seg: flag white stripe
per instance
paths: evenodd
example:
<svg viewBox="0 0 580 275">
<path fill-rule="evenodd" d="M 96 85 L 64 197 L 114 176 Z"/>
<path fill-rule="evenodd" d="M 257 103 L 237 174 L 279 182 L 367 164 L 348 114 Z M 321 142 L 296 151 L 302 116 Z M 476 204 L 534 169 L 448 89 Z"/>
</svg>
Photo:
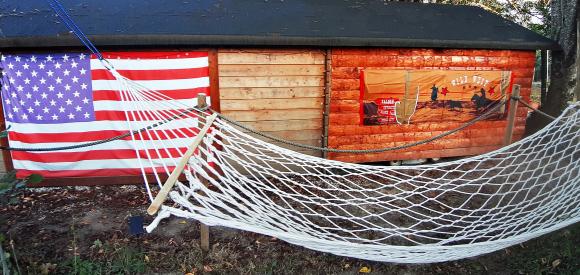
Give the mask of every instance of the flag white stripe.
<svg viewBox="0 0 580 275">
<path fill-rule="evenodd" d="M 94 101 L 94 105 L 95 111 L 121 111 L 119 110 L 128 111 L 141 111 L 142 114 L 145 114 L 144 109 L 148 111 L 173 110 L 191 108 L 197 106 L 197 97 L 192 99 L 173 100 L 165 102 L 166 101 L 127 101 L 127 102 L 107 100 Z"/>
<path fill-rule="evenodd" d="M 80 122 L 60 124 L 56 125 L 52 124 L 42 124 L 18 123 L 8 122 L 6 127 L 10 127 L 10 131 L 28 134 L 57 133 L 62 133 L 63 131 L 62 127 L 66 127 L 68 135 L 69 134 L 80 132 L 105 131 L 107 130 L 130 131 L 127 122 L 123 121 L 114 122 L 108 121 L 95 121 L 93 122 Z M 174 120 L 153 129 L 162 130 L 188 127 L 194 127 L 198 124 L 197 119 L 193 118 L 183 118 L 185 119 Z M 162 121 L 154 120 L 150 121 L 135 121 L 131 122 L 131 126 L 132 130 L 138 130 Z"/>
<path fill-rule="evenodd" d="M 112 150 L 135 149 L 135 147 L 140 150 L 159 149 L 160 152 L 164 152 L 164 148 L 177 148 L 186 147 L 190 145 L 193 139 L 194 138 L 175 138 L 177 139 L 165 140 L 145 140 L 142 142 L 138 140 L 134 142 L 131 140 L 117 140 L 88 147 L 57 151 L 52 152 L 85 152 L 89 150 Z M 40 144 L 36 143 L 29 143 L 17 141 L 9 141 L 9 145 L 12 147 L 21 148 L 50 148 L 70 146 L 82 144 L 88 142 L 62 142 L 44 143 Z"/>
<path fill-rule="evenodd" d="M 146 88 L 152 90 L 174 90 L 191 89 L 205 87 L 209 87 L 209 77 L 201 77 L 197 78 L 185 79 L 163 80 L 144 80 L 132 81 Z M 92 91 L 107 90 L 113 90 L 117 91 L 125 89 L 121 82 L 114 80 L 92 80 Z"/>
<path fill-rule="evenodd" d="M 47 163 L 24 160 L 14 161 L 14 169 L 39 170 L 82 170 L 105 169 L 118 169 L 139 168 L 141 167 L 138 159 L 115 159 L 115 161 L 107 160 L 83 160 L 72 162 L 59 162 Z M 169 158 L 167 159 L 154 159 L 153 164 L 156 167 L 161 167 L 164 165 L 171 166 L 175 165 L 175 160 Z M 146 160 L 141 161 L 145 167 L 151 167 L 150 161 Z"/>
<path fill-rule="evenodd" d="M 108 60 L 116 70 L 141 70 L 145 71 L 175 69 L 187 69 L 207 67 L 209 66 L 208 61 L 208 57 L 200 57 L 196 58 L 188 58 L 166 59 L 108 59 Z M 98 59 L 91 59 L 90 64 L 91 69 L 106 69 Z"/>
</svg>

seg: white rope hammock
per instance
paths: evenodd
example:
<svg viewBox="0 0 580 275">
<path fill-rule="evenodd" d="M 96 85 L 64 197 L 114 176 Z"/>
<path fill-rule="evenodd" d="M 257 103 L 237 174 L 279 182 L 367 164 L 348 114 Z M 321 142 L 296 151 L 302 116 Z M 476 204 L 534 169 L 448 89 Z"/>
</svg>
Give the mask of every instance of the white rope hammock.
<svg viewBox="0 0 580 275">
<path fill-rule="evenodd" d="M 344 163 L 305 155 L 267 143 L 241 131 L 220 118 L 214 120 L 207 135 L 199 135 L 202 142 L 193 156 L 185 161 L 186 182 L 178 182 L 169 194 L 173 202 L 162 205 L 157 219 L 146 229 L 153 230 L 162 218 L 172 215 L 194 219 L 211 226 L 224 226 L 268 235 L 305 247 L 334 254 L 371 260 L 402 263 L 423 263 L 447 261 L 489 253 L 530 239 L 577 222 L 580 217 L 580 117 L 578 104 L 568 108 L 558 119 L 539 132 L 507 147 L 483 155 L 445 163 L 405 167 L 384 167 Z M 155 182 L 144 177 L 149 198 L 154 199 L 150 184 L 161 186 L 176 166 L 197 134 L 203 131 L 197 117 L 207 118 L 210 112 L 183 112 L 192 106 L 178 106 L 162 94 L 138 85 L 111 70 L 123 85 L 122 96 L 127 108 L 128 123 L 132 130 L 140 129 L 144 121 L 154 123 L 176 118 L 153 129 L 142 131 L 132 136 L 136 152 L 139 156 L 143 174 L 154 174 Z"/>
</svg>

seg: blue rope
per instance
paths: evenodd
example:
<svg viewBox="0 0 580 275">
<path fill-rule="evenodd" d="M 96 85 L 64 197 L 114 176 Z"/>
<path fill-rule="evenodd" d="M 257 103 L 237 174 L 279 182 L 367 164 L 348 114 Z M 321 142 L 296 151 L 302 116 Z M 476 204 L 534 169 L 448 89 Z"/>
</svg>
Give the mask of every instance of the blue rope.
<svg viewBox="0 0 580 275">
<path fill-rule="evenodd" d="M 75 23 L 66 11 L 64 7 L 56 0 L 48 0 L 51 6 L 58 16 L 60 16 L 64 23 L 79 39 L 88 49 L 100 59 L 103 59 L 102 55 L 94 45 L 82 31 Z"/>
<path fill-rule="evenodd" d="M 102 61 L 104 59 L 101 53 L 82 31 L 66 11 L 64 7 L 60 4 L 58 0 L 47 0 L 51 7 L 62 20 L 69 30 L 71 30 L 80 41 L 85 46 Z"/>
</svg>

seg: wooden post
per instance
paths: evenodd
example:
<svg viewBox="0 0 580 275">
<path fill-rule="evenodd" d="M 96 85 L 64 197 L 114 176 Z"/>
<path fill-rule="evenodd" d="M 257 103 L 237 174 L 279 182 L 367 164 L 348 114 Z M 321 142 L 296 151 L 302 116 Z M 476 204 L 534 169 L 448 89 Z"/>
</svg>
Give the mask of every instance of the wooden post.
<svg viewBox="0 0 580 275">
<path fill-rule="evenodd" d="M 504 140 L 504 146 L 511 144 L 513 135 L 513 131 L 515 124 L 517 109 L 518 104 L 518 100 L 511 97 L 515 97 L 519 98 L 520 94 L 520 86 L 519 84 L 515 84 L 512 91 L 511 96 L 508 101 L 509 103 L 509 111 L 507 121 L 507 125 Z"/>
<path fill-rule="evenodd" d="M 196 108 L 201 109 L 205 108 L 209 105 L 207 105 L 207 101 L 206 94 L 202 93 L 199 93 L 197 96 L 197 104 Z"/>
<path fill-rule="evenodd" d="M 2 160 L 4 167 L 2 168 L 6 169 L 2 172 L 8 172 L 14 170 L 14 169 L 10 152 L 6 150 L 2 150 Z M 5 117 L 4 119 L 3 105 L 4 104 L 0 103 L 0 132 L 6 130 Z M 7 137 L 5 138 L 0 138 L 0 145 L 5 147 L 9 146 L 8 142 L 8 138 Z M 2 86 L 2 82 L 0 82 L 0 91 L 3 87 Z M 3 69 L 1 67 L 0 69 L 0 73 L 1 73 Z"/>
<path fill-rule="evenodd" d="M 220 102 L 219 76 L 218 61 L 218 49 L 211 49 L 208 53 L 209 77 L 210 85 L 209 89 L 211 89 L 209 93 L 211 106 L 212 110 L 219 112 L 221 111 Z"/>
<path fill-rule="evenodd" d="M 330 107 L 331 93 L 331 72 L 332 68 L 331 61 L 332 61 L 331 54 L 332 54 L 331 49 L 327 49 L 325 56 L 325 76 L 324 97 L 323 122 L 322 148 L 328 148 L 328 142 L 329 120 Z M 322 158 L 328 158 L 328 152 L 323 150 L 322 154 Z"/>
<path fill-rule="evenodd" d="M 206 224 L 200 223 L 200 244 L 202 251 L 206 251 L 205 252 L 209 251 L 209 228 Z M 197 95 L 197 108 L 202 109 L 207 107 L 207 99 L 205 94 L 201 93 Z M 208 186 L 208 182 L 202 179 L 202 185 L 203 183 L 206 187 Z M 200 123 L 206 118 L 199 117 Z"/>
</svg>

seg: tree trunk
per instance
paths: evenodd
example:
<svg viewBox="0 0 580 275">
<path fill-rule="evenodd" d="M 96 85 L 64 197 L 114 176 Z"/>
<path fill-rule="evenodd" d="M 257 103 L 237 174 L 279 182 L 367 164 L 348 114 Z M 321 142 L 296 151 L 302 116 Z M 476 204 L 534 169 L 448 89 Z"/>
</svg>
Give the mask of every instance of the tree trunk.
<svg viewBox="0 0 580 275">
<path fill-rule="evenodd" d="M 554 116 L 558 116 L 566 107 L 573 96 L 574 88 L 578 82 L 576 78 L 577 62 L 576 64 L 577 28 L 579 0 L 552 0 L 550 4 L 551 28 L 551 38 L 557 42 L 561 46 L 561 50 L 557 51 L 552 51 L 550 71 L 550 84 L 545 98 L 540 101 L 545 102 L 540 109 L 545 112 Z M 538 114 L 533 113 L 528 122 L 527 133 L 533 133 L 551 121 Z"/>
</svg>

